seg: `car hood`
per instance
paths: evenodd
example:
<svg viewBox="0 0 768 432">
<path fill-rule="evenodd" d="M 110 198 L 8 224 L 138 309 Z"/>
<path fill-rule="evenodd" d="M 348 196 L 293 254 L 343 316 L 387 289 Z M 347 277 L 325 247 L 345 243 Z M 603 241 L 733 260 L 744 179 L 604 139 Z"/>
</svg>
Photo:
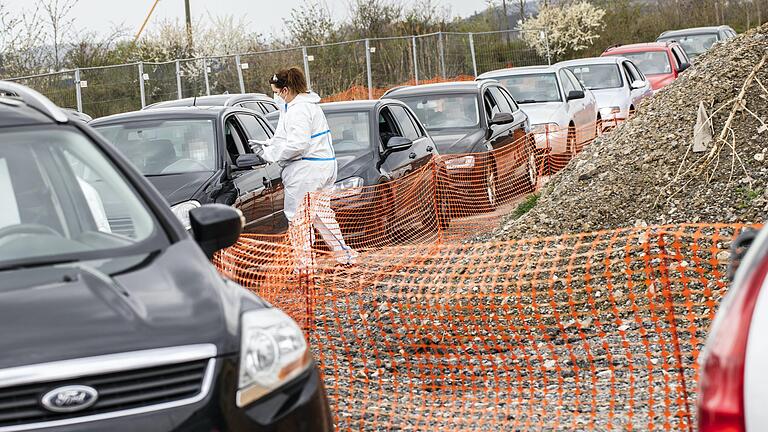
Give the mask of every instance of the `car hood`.
<svg viewBox="0 0 768 432">
<path fill-rule="evenodd" d="M 536 103 L 520 104 L 520 108 L 528 115 L 530 125 L 548 123 L 552 122 L 557 123 L 558 115 L 562 109 L 563 105 L 561 102 L 548 102 L 546 103 Z"/>
<path fill-rule="evenodd" d="M 472 152 L 477 143 L 482 142 L 484 138 L 484 130 L 480 128 L 462 129 L 454 128 L 456 129 L 429 130 L 429 134 L 437 147 L 439 154 L 450 154 L 467 153 Z"/>
<path fill-rule="evenodd" d="M 199 190 L 212 178 L 215 172 L 193 172 L 173 174 L 148 176 L 147 178 L 153 185 L 163 196 L 171 206 L 184 201 L 192 199 Z"/>
<path fill-rule="evenodd" d="M 161 252 L 61 265 L 0 272 L 0 320 L 4 329 L 0 338 L 0 368 L 147 349 L 204 343 L 214 343 L 221 354 L 234 352 L 238 349 L 237 324 L 239 313 L 231 310 L 233 293 L 246 290 L 233 288 L 221 278 L 189 238 L 175 244 Z M 257 305 L 264 308 L 264 303 L 254 296 Z"/>
<path fill-rule="evenodd" d="M 339 181 L 356 175 L 362 170 L 366 168 L 371 162 L 372 156 L 370 152 L 361 152 L 359 153 L 337 153 L 336 155 L 338 171 L 337 178 Z"/>
</svg>

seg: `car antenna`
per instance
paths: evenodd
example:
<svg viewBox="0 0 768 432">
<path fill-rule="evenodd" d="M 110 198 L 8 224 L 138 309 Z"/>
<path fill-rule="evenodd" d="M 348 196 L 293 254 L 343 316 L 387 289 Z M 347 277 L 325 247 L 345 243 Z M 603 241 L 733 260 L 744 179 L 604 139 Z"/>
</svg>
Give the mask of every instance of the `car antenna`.
<svg viewBox="0 0 768 432">
<path fill-rule="evenodd" d="M 196 96 L 194 96 L 193 101 L 193 105 L 192 105 L 193 107 L 196 106 Z"/>
</svg>

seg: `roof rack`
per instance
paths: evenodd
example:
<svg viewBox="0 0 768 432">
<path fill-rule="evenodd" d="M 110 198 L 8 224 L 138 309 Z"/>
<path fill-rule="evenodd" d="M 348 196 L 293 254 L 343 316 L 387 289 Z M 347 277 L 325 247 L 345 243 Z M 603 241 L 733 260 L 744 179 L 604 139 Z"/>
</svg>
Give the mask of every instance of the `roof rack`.
<svg viewBox="0 0 768 432">
<path fill-rule="evenodd" d="M 57 106 L 47 98 L 38 92 L 30 88 L 13 82 L 5 81 L 0 81 L 0 95 L 12 97 L 19 99 L 32 108 L 42 113 L 59 123 L 67 123 L 69 120 L 66 114 Z"/>
</svg>

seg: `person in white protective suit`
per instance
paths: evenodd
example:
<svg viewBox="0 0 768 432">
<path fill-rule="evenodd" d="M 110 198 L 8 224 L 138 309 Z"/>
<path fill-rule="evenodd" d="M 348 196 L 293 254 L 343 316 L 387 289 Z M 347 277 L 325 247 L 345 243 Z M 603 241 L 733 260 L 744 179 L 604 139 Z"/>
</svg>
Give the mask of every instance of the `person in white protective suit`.
<svg viewBox="0 0 768 432">
<path fill-rule="evenodd" d="M 274 137 L 264 142 L 250 141 L 254 152 L 268 162 L 275 162 L 283 166 L 282 177 L 284 188 L 284 212 L 289 222 L 289 237 L 297 253 L 298 270 L 305 271 L 311 267 L 312 253 L 311 248 L 314 238 L 314 226 L 331 249 L 337 261 L 343 265 L 353 265 L 358 254 L 346 244 L 331 206 L 329 193 L 314 194 L 308 201 L 306 194 L 323 190 L 331 191 L 336 181 L 337 165 L 330 131 L 325 115 L 317 104 L 321 101 L 318 95 L 308 91 L 305 77 L 300 69 L 294 67 L 279 71 L 269 80 L 280 110 L 280 115 Z M 309 222 L 312 226 L 298 226 L 303 221 Z M 302 213 L 297 215 L 299 208 Z"/>
</svg>

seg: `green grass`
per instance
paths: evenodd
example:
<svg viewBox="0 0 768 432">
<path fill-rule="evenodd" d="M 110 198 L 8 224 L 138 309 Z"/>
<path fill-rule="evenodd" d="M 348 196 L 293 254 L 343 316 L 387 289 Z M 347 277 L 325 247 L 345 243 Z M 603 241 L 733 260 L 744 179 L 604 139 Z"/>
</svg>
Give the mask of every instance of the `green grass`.
<svg viewBox="0 0 768 432">
<path fill-rule="evenodd" d="M 536 204 L 540 195 L 541 194 L 531 194 L 524 199 L 524 201 L 519 204 L 513 213 L 513 218 L 516 219 L 522 216 L 532 209 Z"/>
</svg>

